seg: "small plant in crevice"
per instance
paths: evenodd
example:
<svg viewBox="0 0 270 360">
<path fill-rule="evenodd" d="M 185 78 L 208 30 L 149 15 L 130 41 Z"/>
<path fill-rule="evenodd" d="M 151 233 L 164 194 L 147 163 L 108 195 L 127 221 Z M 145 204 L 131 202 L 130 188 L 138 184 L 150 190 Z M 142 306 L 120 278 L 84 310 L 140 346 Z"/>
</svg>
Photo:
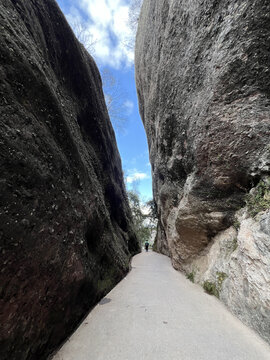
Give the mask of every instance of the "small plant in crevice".
<svg viewBox="0 0 270 360">
<path fill-rule="evenodd" d="M 229 276 L 226 273 L 222 272 L 216 272 L 218 285 L 218 289 L 220 292 L 222 287 L 223 281 Z"/>
<path fill-rule="evenodd" d="M 219 297 L 219 290 L 217 288 L 216 284 L 208 280 L 206 281 L 204 281 L 203 286 L 203 290 L 204 288 L 205 292 L 211 295 L 213 295 L 217 297 L 218 299 Z"/>
<path fill-rule="evenodd" d="M 232 252 L 234 252 L 238 247 L 238 245 L 237 238 L 234 238 L 232 242 Z"/>
<path fill-rule="evenodd" d="M 253 217 L 255 217 L 259 212 L 264 211 L 270 208 L 270 178 L 269 178 L 265 180 L 261 180 L 252 193 L 248 194 L 245 199 L 248 211 L 249 214 Z"/>
<path fill-rule="evenodd" d="M 238 247 L 238 241 L 236 236 L 235 238 L 234 238 L 228 242 L 226 250 L 226 256 L 230 256 Z"/>
<path fill-rule="evenodd" d="M 204 289 L 208 294 L 216 296 L 218 299 L 222 288 L 222 285 L 224 281 L 228 276 L 225 272 L 218 272 L 220 271 L 216 272 L 216 281 L 214 282 L 212 282 L 208 280 L 204 281 L 203 286 Z"/>
<path fill-rule="evenodd" d="M 238 231 L 240 229 L 240 225 L 241 225 L 238 219 L 236 218 L 235 218 L 233 223 L 233 227 L 236 228 L 234 229 Z"/>
<path fill-rule="evenodd" d="M 186 278 L 192 282 L 193 284 L 194 282 L 195 276 L 195 272 L 193 271 L 189 273 L 186 275 Z"/>
</svg>

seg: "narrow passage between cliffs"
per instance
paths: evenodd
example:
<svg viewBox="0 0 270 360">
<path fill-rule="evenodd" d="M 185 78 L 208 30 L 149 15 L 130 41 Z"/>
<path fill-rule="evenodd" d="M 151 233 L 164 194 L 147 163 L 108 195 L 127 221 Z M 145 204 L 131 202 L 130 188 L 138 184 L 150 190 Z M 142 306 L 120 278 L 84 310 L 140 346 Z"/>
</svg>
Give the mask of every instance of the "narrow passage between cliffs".
<svg viewBox="0 0 270 360">
<path fill-rule="evenodd" d="M 165 256 L 151 252 L 139 254 L 133 258 L 132 271 L 99 303 L 55 356 L 53 360 L 172 360 L 253 360 L 257 359 L 264 360 L 269 359 L 270 349 L 255 333 L 244 325 L 229 312 L 215 297 L 205 294 L 202 288 L 189 282 L 182 274 L 174 270 L 170 263 L 170 259 Z"/>
</svg>

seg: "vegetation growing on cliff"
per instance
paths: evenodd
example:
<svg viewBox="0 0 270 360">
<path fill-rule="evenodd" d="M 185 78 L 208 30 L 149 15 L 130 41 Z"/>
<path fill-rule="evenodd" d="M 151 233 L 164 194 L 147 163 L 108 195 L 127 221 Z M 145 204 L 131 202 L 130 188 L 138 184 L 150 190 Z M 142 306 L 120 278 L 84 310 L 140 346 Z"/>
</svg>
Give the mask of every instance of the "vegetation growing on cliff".
<svg viewBox="0 0 270 360">
<path fill-rule="evenodd" d="M 216 296 L 218 298 L 219 298 L 219 294 L 222 288 L 222 285 L 224 281 L 228 276 L 226 273 L 222 272 L 216 272 L 216 274 L 217 278 L 215 282 L 212 282 L 208 280 L 204 281 L 203 286 L 204 289 L 208 294 Z"/>
<path fill-rule="evenodd" d="M 226 273 L 222 272 L 217 272 L 216 275 L 217 275 L 218 289 L 220 291 L 222 287 L 223 282 L 228 276 Z"/>
<path fill-rule="evenodd" d="M 192 272 L 188 273 L 186 277 L 187 277 L 187 279 L 191 281 L 193 284 L 194 282 L 194 280 L 195 274 L 193 270 Z"/>
<path fill-rule="evenodd" d="M 237 238 L 234 238 L 232 244 L 232 252 L 233 252 L 237 249 L 238 245 Z"/>
<path fill-rule="evenodd" d="M 206 280 L 205 282 L 204 280 L 203 286 L 203 290 L 204 288 L 205 292 L 211 295 L 213 295 L 217 297 L 218 299 L 219 297 L 219 292 L 216 286 L 216 284 L 210 281 Z"/>
<path fill-rule="evenodd" d="M 265 179 L 267 180 L 261 180 L 255 189 L 250 193 L 246 196 L 246 203 L 248 210 L 249 214 L 253 217 L 257 214 L 262 211 L 264 211 L 270 208 L 270 178 Z"/>
<path fill-rule="evenodd" d="M 233 223 L 233 227 L 238 231 L 240 229 L 240 225 L 241 225 L 239 220 L 236 218 Z"/>
</svg>

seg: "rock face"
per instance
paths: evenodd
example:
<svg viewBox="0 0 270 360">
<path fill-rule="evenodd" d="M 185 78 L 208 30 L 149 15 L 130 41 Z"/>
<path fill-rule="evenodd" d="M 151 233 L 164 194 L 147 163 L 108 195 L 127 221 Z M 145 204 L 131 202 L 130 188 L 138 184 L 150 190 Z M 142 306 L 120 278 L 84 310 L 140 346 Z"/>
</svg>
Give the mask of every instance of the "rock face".
<svg viewBox="0 0 270 360">
<path fill-rule="evenodd" d="M 159 221 L 156 246 L 159 251 L 170 256 L 174 267 L 181 270 L 192 271 L 198 262 L 196 279 L 201 282 L 207 279 L 207 271 L 223 272 L 221 264 L 230 263 L 230 274 L 223 283 L 230 284 L 230 290 L 220 291 L 220 297 L 241 319 L 250 324 L 269 341 L 270 330 L 264 321 L 270 322 L 269 306 L 270 294 L 264 291 L 269 285 L 269 278 L 263 275 L 270 263 L 269 234 L 263 228 L 269 227 L 266 212 L 260 215 L 266 217 L 261 228 L 255 224 L 246 210 L 244 218 L 240 217 L 240 232 L 234 236 L 239 240 L 238 256 L 231 250 L 232 258 L 224 260 L 224 256 L 212 247 L 220 241 L 233 241 L 227 232 L 236 231 L 229 227 L 235 222 L 235 211 L 244 206 L 246 194 L 262 180 L 265 187 L 265 206 L 260 210 L 266 210 L 269 192 L 270 154 L 269 140 L 270 136 L 270 49 L 268 40 L 270 35 L 270 4 L 267 0 L 247 1 L 208 1 L 144 0 L 137 33 L 135 62 L 137 87 L 141 116 L 147 133 L 153 177 L 154 197 L 157 205 Z M 249 258 L 252 246 L 258 251 L 263 248 L 265 254 Z M 250 277 L 251 267 L 256 274 L 254 278 Z M 247 286 L 251 290 L 247 297 Z"/>
<path fill-rule="evenodd" d="M 237 214 L 240 226 L 237 231 L 233 226 L 218 234 L 204 252 L 195 258 L 185 269 L 188 275 L 193 274 L 195 282 L 202 284 L 204 286 L 209 283 L 213 285 L 217 296 L 244 322 L 258 332 L 265 340 L 269 342 L 270 327 L 270 289 L 269 285 L 270 281 L 269 269 L 270 263 L 270 236 L 264 230 L 262 225 L 265 219 L 270 216 L 270 212 L 262 213 L 257 215 L 256 219 L 250 218 L 244 210 L 240 210 Z"/>
<path fill-rule="evenodd" d="M 1 243 L 0 310 L 0 359 L 43 359 L 69 334 L 91 307 L 129 271 L 129 257 L 140 250 L 134 231 L 123 180 L 122 168 L 113 130 L 108 117 L 99 73 L 94 62 L 75 37 L 54 0 L 2 0 L 0 6 L 1 29 L 0 34 L 0 104 L 1 118 L 0 151 L 1 172 L 0 185 L 0 239 Z"/>
</svg>

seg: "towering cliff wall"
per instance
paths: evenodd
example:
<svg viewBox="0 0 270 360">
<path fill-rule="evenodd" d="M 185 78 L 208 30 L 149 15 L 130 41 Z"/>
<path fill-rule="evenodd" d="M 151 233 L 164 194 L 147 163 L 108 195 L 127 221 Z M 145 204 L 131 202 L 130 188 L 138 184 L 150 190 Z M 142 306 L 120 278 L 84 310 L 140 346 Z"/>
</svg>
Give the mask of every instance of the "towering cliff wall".
<svg viewBox="0 0 270 360">
<path fill-rule="evenodd" d="M 245 1 L 208 1 L 144 0 L 139 22 L 136 44 L 136 79 L 141 116 L 147 133 L 153 177 L 154 197 L 157 205 L 159 221 L 156 245 L 159 251 L 171 256 L 174 267 L 185 271 L 197 281 L 211 288 L 244 321 L 254 328 L 269 341 L 270 335 L 270 279 L 269 275 L 270 255 L 270 212 L 270 141 L 270 4 L 267 0 Z"/>
<path fill-rule="evenodd" d="M 99 73 L 94 62 L 75 37 L 54 0 L 2 0 L 0 4 L 0 111 L 1 115 L 0 152 L 1 171 L 0 182 L 0 239 L 1 243 L 0 304 L 0 359 L 42 359 L 63 340 L 91 307 L 128 272 L 130 255 L 140 250 L 134 231 L 123 180 L 122 168 L 113 130 L 108 117 Z"/>
</svg>

